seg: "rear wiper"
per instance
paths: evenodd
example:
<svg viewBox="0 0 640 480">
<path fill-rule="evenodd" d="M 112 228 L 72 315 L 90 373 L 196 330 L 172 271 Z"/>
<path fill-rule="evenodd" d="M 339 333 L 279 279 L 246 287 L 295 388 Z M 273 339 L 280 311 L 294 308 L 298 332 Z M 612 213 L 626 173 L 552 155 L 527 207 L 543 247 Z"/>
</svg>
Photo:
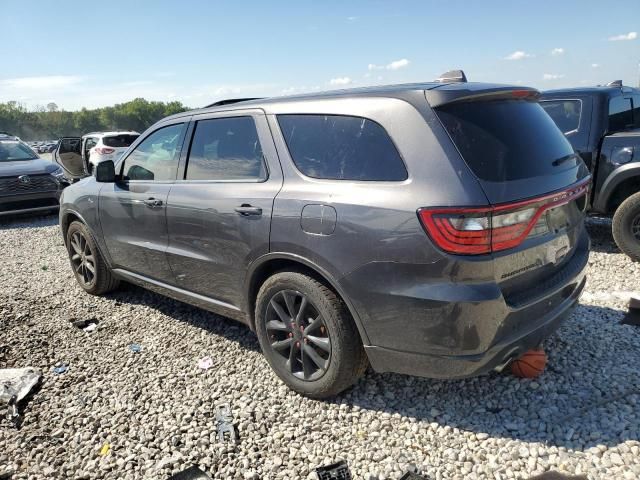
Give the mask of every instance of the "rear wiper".
<svg viewBox="0 0 640 480">
<path fill-rule="evenodd" d="M 567 155 L 559 158 L 553 161 L 552 164 L 554 166 L 558 166 L 568 160 L 576 157 L 576 154 L 574 153 Z"/>
</svg>

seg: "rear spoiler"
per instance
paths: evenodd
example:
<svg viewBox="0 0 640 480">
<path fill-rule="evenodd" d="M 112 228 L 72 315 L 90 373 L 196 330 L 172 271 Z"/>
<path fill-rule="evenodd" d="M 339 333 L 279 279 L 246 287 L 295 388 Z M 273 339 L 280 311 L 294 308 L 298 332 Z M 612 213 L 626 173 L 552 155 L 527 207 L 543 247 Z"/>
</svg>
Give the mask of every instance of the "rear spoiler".
<svg viewBox="0 0 640 480">
<path fill-rule="evenodd" d="M 462 102 L 484 101 L 504 99 L 516 99 L 534 101 L 539 99 L 540 93 L 537 89 L 526 87 L 522 87 L 499 85 L 493 85 L 466 83 L 455 83 L 442 85 L 425 91 L 426 98 L 432 108 L 439 107 L 446 104 Z"/>
</svg>

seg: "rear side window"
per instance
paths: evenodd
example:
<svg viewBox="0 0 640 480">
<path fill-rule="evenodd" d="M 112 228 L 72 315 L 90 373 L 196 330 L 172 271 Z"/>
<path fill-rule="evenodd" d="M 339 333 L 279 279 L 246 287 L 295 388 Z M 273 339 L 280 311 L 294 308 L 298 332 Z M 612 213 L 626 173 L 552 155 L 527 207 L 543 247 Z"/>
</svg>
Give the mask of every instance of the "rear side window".
<svg viewBox="0 0 640 480">
<path fill-rule="evenodd" d="M 110 147 L 117 148 L 128 147 L 137 139 L 139 135 L 124 134 L 120 135 L 103 137 L 102 142 L 105 146 Z"/>
<path fill-rule="evenodd" d="M 631 99 L 618 96 L 610 99 L 609 106 L 609 132 L 614 132 L 621 131 L 633 126 L 633 121 Z"/>
<path fill-rule="evenodd" d="M 567 140 L 550 117 L 538 103 L 524 100 L 497 100 L 453 103 L 437 108 L 436 112 L 466 162 L 477 177 L 486 181 L 499 182 L 551 175 L 563 170 L 576 167 L 580 160 Z"/>
<path fill-rule="evenodd" d="M 257 131 L 253 118 L 247 116 L 201 120 L 197 122 L 190 150 L 186 174 L 186 180 L 249 181 L 261 181 L 266 179 L 267 175 Z"/>
<path fill-rule="evenodd" d="M 292 158 L 297 168 L 305 175 L 315 178 L 338 180 L 379 181 L 401 181 L 407 178 L 406 168 L 395 146 L 382 126 L 371 120 L 359 117 L 330 115 L 278 115 L 278 121 Z"/>
<path fill-rule="evenodd" d="M 565 134 L 574 131 L 578 130 L 580 121 L 582 102 L 578 100 L 555 100 L 551 101 L 544 101 L 540 102 L 541 106 L 553 120 L 560 130 Z"/>
</svg>

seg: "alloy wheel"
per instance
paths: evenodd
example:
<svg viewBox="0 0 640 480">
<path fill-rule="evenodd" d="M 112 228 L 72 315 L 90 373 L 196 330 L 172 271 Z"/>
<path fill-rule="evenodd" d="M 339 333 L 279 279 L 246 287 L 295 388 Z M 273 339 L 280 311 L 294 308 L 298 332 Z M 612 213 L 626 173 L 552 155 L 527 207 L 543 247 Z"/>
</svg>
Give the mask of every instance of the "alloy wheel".
<svg viewBox="0 0 640 480">
<path fill-rule="evenodd" d="M 89 286 L 94 281 L 96 269 L 94 255 L 86 238 L 81 232 L 77 231 L 72 234 L 70 239 L 71 255 L 71 262 L 76 276 L 85 286 Z"/>
<path fill-rule="evenodd" d="M 329 366 L 331 355 L 331 343 L 327 328 L 323 317 L 307 296 L 300 292 L 292 290 L 281 290 L 274 295 L 269 302 L 265 317 L 266 332 L 270 347 L 291 374 L 300 380 L 313 381 L 323 376 Z"/>
</svg>

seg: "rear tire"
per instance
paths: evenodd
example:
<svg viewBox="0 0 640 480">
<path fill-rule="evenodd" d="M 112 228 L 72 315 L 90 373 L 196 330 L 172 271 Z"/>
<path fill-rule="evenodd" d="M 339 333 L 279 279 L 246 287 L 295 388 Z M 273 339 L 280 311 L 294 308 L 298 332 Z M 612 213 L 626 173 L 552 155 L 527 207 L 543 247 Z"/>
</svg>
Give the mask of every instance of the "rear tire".
<svg viewBox="0 0 640 480">
<path fill-rule="evenodd" d="M 614 213 L 612 225 L 612 231 L 615 242 L 620 249 L 634 261 L 640 261 L 640 191 L 627 198 L 618 208 Z"/>
<path fill-rule="evenodd" d="M 275 372 L 289 388 L 305 396 L 318 399 L 332 397 L 354 384 L 367 368 L 368 362 L 357 328 L 343 301 L 328 287 L 307 275 L 296 272 L 280 272 L 267 279 L 258 291 L 255 314 L 257 335 L 264 355 Z"/>
<path fill-rule="evenodd" d="M 67 248 L 72 269 L 79 285 L 88 293 L 95 295 L 102 295 L 116 289 L 119 284 L 119 280 L 115 278 L 101 255 L 89 230 L 84 224 L 78 221 L 74 221 L 70 225 L 67 231 Z"/>
</svg>

